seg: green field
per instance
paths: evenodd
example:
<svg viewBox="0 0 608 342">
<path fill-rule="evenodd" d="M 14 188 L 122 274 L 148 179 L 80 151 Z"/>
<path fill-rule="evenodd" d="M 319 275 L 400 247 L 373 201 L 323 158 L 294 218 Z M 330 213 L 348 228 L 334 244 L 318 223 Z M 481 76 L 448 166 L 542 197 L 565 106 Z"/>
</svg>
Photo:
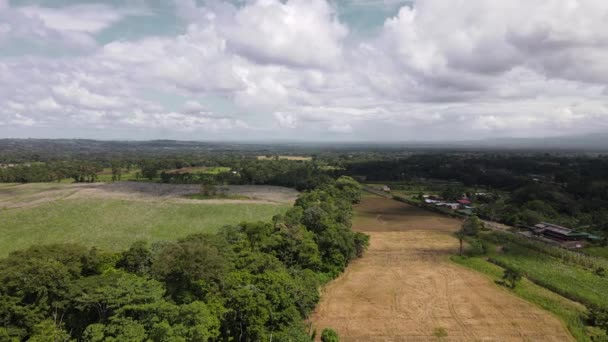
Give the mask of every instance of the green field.
<svg viewBox="0 0 608 342">
<path fill-rule="evenodd" d="M 8 209 L 0 209 L 0 257 L 6 256 L 9 252 L 27 247 L 33 244 L 67 242 L 79 243 L 111 250 L 119 250 L 127 248 L 132 242 L 139 240 L 155 241 L 176 239 L 192 233 L 203 232 L 215 232 L 219 228 L 228 224 L 236 224 L 242 221 L 269 220 L 272 216 L 288 209 L 288 205 L 231 203 L 211 204 L 171 203 L 159 201 L 133 201 L 114 199 L 61 199 L 31 207 Z M 6 196 L 7 186 L 0 189 Z M 40 187 L 47 189 L 53 186 L 48 184 Z M 36 191 L 28 188 L 27 192 Z"/>
<path fill-rule="evenodd" d="M 608 259 L 608 247 L 588 247 L 583 250 L 584 253 L 590 255 L 594 256 Z"/>
<path fill-rule="evenodd" d="M 608 306 L 608 278 L 596 275 L 593 272 L 574 265 L 566 264 L 556 259 L 520 246 L 508 244 L 508 252 L 494 255 L 492 257 L 501 263 L 518 270 L 526 274 L 528 278 L 568 297 L 587 304 L 596 304 Z"/>
<path fill-rule="evenodd" d="M 487 255 L 470 257 L 452 257 L 453 261 L 461 265 L 471 268 L 488 276 L 494 280 L 500 280 L 504 268 L 519 270 L 525 277 L 512 291 L 521 297 L 553 313 L 561 318 L 575 338 L 579 341 L 604 341 L 606 337 L 605 333 L 600 329 L 586 325 L 587 306 L 608 306 L 608 278 L 596 270 L 603 268 L 605 259 L 596 259 L 547 245 L 540 244 L 518 236 L 505 233 L 487 232 L 479 235 L 486 248 Z"/>
<path fill-rule="evenodd" d="M 164 170 L 164 172 L 171 173 L 189 173 L 193 174 L 197 173 L 210 174 L 216 175 L 222 173 L 230 172 L 232 168 L 228 167 L 220 167 L 222 166 L 208 167 L 203 166 L 199 167 L 187 167 L 176 169 Z"/>
<path fill-rule="evenodd" d="M 551 312 L 562 320 L 568 329 L 577 341 L 591 341 L 590 336 L 593 332 L 594 328 L 586 326 L 583 318 L 586 313 L 586 308 L 582 305 L 561 296 L 543 287 L 537 285 L 524 278 L 512 291 L 520 297 L 546 310 Z M 496 281 L 501 279 L 503 272 L 502 268 L 486 261 L 480 257 L 465 257 L 453 256 L 452 261 L 481 273 Z"/>
</svg>

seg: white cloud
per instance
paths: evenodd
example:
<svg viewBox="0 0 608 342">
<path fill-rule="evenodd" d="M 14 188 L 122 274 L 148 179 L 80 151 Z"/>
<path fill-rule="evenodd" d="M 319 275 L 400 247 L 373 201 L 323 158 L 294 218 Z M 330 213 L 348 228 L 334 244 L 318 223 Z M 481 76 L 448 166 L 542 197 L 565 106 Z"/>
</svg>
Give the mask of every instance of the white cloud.
<svg viewBox="0 0 608 342">
<path fill-rule="evenodd" d="M 347 28 L 337 20 L 333 8 L 324 0 L 290 0 L 284 3 L 277 0 L 257 0 L 238 10 L 222 27 L 228 38 L 228 44 L 240 54 L 251 58 L 260 63 L 274 63 L 298 66 L 324 68 L 333 67 L 338 65 L 342 56 L 342 42 L 348 32 Z"/>
<path fill-rule="evenodd" d="M 99 4 L 83 4 L 79 5 L 73 5 L 61 8 L 49 8 L 37 6 L 28 6 L 19 8 L 18 11 L 30 18 L 39 18 L 48 28 L 60 31 L 70 31 L 90 33 L 97 33 L 109 27 L 129 15 L 143 15 L 148 14 L 144 11 L 140 10 L 128 9 L 118 10 L 107 5 Z"/>
<path fill-rule="evenodd" d="M 242 138 L 246 132 L 260 138 L 293 138 L 293 129 L 298 128 L 298 137 L 328 138 L 353 137 L 386 140 L 470 138 L 505 135 L 528 135 L 587 132 L 608 126 L 608 106 L 605 93 L 608 67 L 608 2 L 596 0 L 497 1 L 475 0 L 420 0 L 412 7 L 404 6 L 373 35 L 362 37 L 349 34 L 348 24 L 340 21 L 332 3 L 322 0 L 248 0 L 235 5 L 217 0 L 198 6 L 194 0 L 177 0 L 175 9 L 185 21 L 181 34 L 145 37 L 136 41 L 116 40 L 99 47 L 93 35 L 130 16 L 144 14 L 106 5 L 76 5 L 55 9 L 39 7 L 15 8 L 0 0 L 0 48 L 15 47 L 21 41 L 44 48 L 79 49 L 86 51 L 86 56 L 43 57 L 39 52 L 0 58 L 0 122 L 21 127 L 72 127 L 80 131 L 100 131 L 117 127 L 130 131 L 142 130 L 159 136 L 180 132 L 197 138 L 200 131 L 226 138 Z M 359 6 L 376 6 L 376 0 L 364 1 Z"/>
<path fill-rule="evenodd" d="M 328 129 L 328 131 L 338 133 L 351 133 L 353 130 L 352 126 L 350 124 L 346 123 L 338 124 L 340 123 L 334 123 L 336 124 L 332 124 Z"/>
<path fill-rule="evenodd" d="M 280 127 L 285 128 L 296 128 L 297 126 L 297 118 L 295 115 L 288 113 L 280 112 L 276 112 L 273 114 L 276 121 Z"/>
</svg>

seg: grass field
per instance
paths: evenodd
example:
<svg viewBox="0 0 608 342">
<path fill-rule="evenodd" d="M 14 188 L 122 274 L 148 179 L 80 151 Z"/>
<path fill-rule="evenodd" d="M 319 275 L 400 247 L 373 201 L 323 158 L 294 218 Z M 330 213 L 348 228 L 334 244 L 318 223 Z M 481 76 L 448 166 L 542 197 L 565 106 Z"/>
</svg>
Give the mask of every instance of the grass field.
<svg viewBox="0 0 608 342">
<path fill-rule="evenodd" d="M 192 233 L 205 232 L 214 232 L 222 226 L 246 221 L 269 220 L 272 216 L 285 210 L 287 206 L 268 204 L 183 204 L 105 199 L 75 199 L 54 201 L 33 207 L 10 209 L 0 211 L 0 237 L 0 257 L 6 256 L 10 251 L 25 248 L 33 244 L 65 242 L 72 242 L 114 250 L 126 249 L 132 242 L 139 240 L 155 241 L 162 240 L 172 240 Z"/>
<path fill-rule="evenodd" d="M 501 253 L 491 253 L 490 256 L 502 264 L 520 271 L 525 274 L 530 279 L 546 287 L 567 297 L 581 302 L 585 304 L 596 304 L 608 306 L 608 278 L 597 275 L 593 272 L 576 265 L 566 263 L 542 253 L 512 243 L 508 243 L 506 251 Z"/>
<path fill-rule="evenodd" d="M 583 250 L 585 254 L 586 254 L 603 258 L 608 259 L 608 247 L 588 247 Z"/>
<path fill-rule="evenodd" d="M 488 246 L 489 256 L 501 265 L 518 270 L 524 274 L 532 281 L 566 297 L 580 302 L 584 304 L 592 304 L 608 306 L 608 277 L 597 275 L 592 269 L 588 269 L 574 263 L 568 263 L 545 253 L 528 248 L 514 241 L 504 241 L 501 248 L 497 248 L 495 242 L 489 242 L 496 234 L 486 234 L 480 235 Z"/>
<path fill-rule="evenodd" d="M 266 200 L 191 200 L 182 198 L 182 192 L 190 190 L 187 186 L 156 184 L 143 184 L 126 182 L 103 184 L 74 184 L 44 183 L 20 185 L 14 184 L 0 184 L 0 257 L 6 256 L 11 251 L 28 247 L 33 244 L 46 243 L 73 242 L 115 250 L 127 248 L 132 242 L 139 240 L 157 241 L 175 239 L 196 232 L 214 232 L 222 226 L 247 221 L 270 220 L 272 216 L 287 210 L 297 192 L 291 189 L 275 187 L 232 187 L 230 192 L 237 196 L 241 191 L 249 197 L 260 196 Z"/>
</svg>

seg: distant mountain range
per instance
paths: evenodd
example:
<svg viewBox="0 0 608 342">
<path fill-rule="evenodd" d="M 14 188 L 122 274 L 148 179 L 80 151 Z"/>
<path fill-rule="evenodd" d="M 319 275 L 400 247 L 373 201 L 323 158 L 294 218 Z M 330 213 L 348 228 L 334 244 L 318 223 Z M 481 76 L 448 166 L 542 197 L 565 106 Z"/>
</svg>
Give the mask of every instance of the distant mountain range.
<svg viewBox="0 0 608 342">
<path fill-rule="evenodd" d="M 224 142 L 210 141 L 187 141 L 165 140 L 134 141 L 118 140 L 111 141 L 78 139 L 0 139 L 0 154 L 20 152 L 41 153 L 45 152 L 91 154 L 109 151 L 143 151 L 156 154 L 169 154 L 173 151 L 204 151 L 208 152 L 241 151 L 277 152 L 283 150 L 370 150 L 386 149 L 397 150 L 441 150 L 456 151 L 460 150 L 469 151 L 508 150 L 543 151 L 608 152 L 608 133 L 598 133 L 596 134 L 531 138 L 502 138 L 475 140 L 449 141 L 424 141 L 378 142 L 369 141 L 361 142 L 301 142 L 289 141 L 277 142 L 254 141 L 244 142 L 228 141 Z"/>
<path fill-rule="evenodd" d="M 546 150 L 566 150 L 589 151 L 608 151 L 608 133 L 596 133 L 598 134 L 578 135 L 553 137 L 533 138 L 505 138 L 487 139 L 475 141 L 465 141 L 450 143 L 454 147 L 477 148 L 482 149 L 523 149 Z"/>
</svg>

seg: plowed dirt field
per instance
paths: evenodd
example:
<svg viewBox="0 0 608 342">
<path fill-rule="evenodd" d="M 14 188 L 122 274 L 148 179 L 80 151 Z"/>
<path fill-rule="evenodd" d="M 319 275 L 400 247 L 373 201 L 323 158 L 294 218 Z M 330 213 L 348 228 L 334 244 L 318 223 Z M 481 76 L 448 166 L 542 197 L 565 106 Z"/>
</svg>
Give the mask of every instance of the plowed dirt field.
<svg viewBox="0 0 608 342">
<path fill-rule="evenodd" d="M 312 323 L 319 331 L 328 326 L 337 331 L 342 341 L 567 341 L 573 341 L 572 337 L 560 321 L 549 313 L 515 296 L 483 276 L 450 262 L 448 256 L 457 252 L 459 242 L 451 234 L 460 227 L 461 221 L 440 216 L 394 200 L 377 197 L 366 197 L 357 208 L 353 228 L 371 235 L 370 246 L 364 257 L 351 264 L 342 276 L 325 287 L 321 302 L 312 318 Z"/>
</svg>

